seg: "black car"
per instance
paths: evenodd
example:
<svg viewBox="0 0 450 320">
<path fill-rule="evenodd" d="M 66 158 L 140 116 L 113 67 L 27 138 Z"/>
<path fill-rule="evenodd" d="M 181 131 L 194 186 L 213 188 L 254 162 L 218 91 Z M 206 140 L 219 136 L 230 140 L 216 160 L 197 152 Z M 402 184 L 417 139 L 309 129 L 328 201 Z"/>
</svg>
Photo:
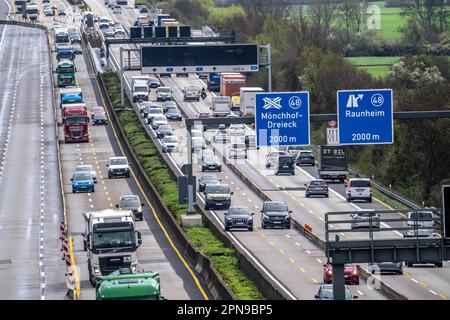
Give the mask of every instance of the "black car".
<svg viewBox="0 0 450 320">
<path fill-rule="evenodd" d="M 329 192 L 327 183 L 322 179 L 312 179 L 307 183 L 309 184 L 305 184 L 306 189 L 305 192 L 305 197 L 308 198 L 312 195 L 322 195 L 328 198 L 329 196 Z"/>
<path fill-rule="evenodd" d="M 224 219 L 225 231 L 228 231 L 233 228 L 244 228 L 250 230 L 248 231 L 253 231 L 253 217 L 254 213 L 251 213 L 248 207 L 241 207 L 235 206 L 237 207 L 230 207 L 226 213 L 225 212 Z"/>
<path fill-rule="evenodd" d="M 295 162 L 297 166 L 306 165 L 310 165 L 315 166 L 315 158 L 312 152 L 312 151 L 307 150 L 303 150 L 298 153 L 298 154 Z"/>
<path fill-rule="evenodd" d="M 206 176 L 202 176 L 198 181 L 198 191 L 200 192 L 204 192 L 205 190 L 206 185 L 211 184 L 216 184 L 220 183 L 221 180 L 216 177 L 217 176 L 211 175 L 204 175 Z"/>
<path fill-rule="evenodd" d="M 75 43 L 81 44 L 81 38 L 79 34 L 77 33 L 73 33 L 75 34 L 70 34 L 69 37 L 70 41 L 72 44 Z"/>
<path fill-rule="evenodd" d="M 180 121 L 182 120 L 182 116 L 180 111 L 177 109 L 169 109 L 166 114 L 167 119 L 170 120 L 176 120 Z"/>
<path fill-rule="evenodd" d="M 315 295 L 315 299 L 318 300 L 334 300 L 333 289 L 333 284 L 322 284 L 319 289 L 317 294 Z M 349 287 L 346 284 L 345 289 L 345 300 L 353 300 L 358 298 L 358 296 L 353 296 L 353 295 Z"/>
<path fill-rule="evenodd" d="M 369 270 L 370 270 L 372 274 L 379 273 L 393 273 L 401 275 L 403 275 L 403 263 L 401 262 L 383 262 L 379 263 L 369 264 Z"/>
<path fill-rule="evenodd" d="M 165 113 L 170 109 L 178 109 L 177 105 L 174 101 L 170 100 L 171 101 L 167 101 L 163 102 L 162 106 L 163 110 L 164 114 Z"/>
<path fill-rule="evenodd" d="M 123 195 L 122 197 L 121 195 L 119 202 L 116 206 L 116 208 L 123 210 L 128 210 L 132 211 L 134 216 L 136 220 L 140 220 L 143 221 L 143 208 L 145 204 L 141 202 L 138 195 Z"/>
<path fill-rule="evenodd" d="M 290 213 L 293 213 L 288 208 L 287 204 L 283 202 L 277 201 L 265 201 L 262 208 L 261 213 L 261 226 L 264 230 L 268 227 L 281 227 L 287 229 L 291 229 L 291 224 Z"/>
<path fill-rule="evenodd" d="M 189 77 L 189 73 L 176 73 L 176 77 Z"/>
<path fill-rule="evenodd" d="M 221 172 L 221 168 L 222 164 L 217 156 L 213 155 L 209 155 L 202 158 L 202 164 L 201 162 L 202 168 L 202 172 L 209 171 L 217 171 Z"/>
<path fill-rule="evenodd" d="M 103 124 L 107 125 L 108 124 L 108 120 L 106 114 L 104 113 L 100 113 L 102 114 L 95 114 L 92 118 L 92 124 L 94 125 L 99 124 Z"/>
<path fill-rule="evenodd" d="M 171 135 L 173 134 L 173 130 L 170 125 L 161 125 L 155 130 L 157 137 L 158 138 L 162 138 L 167 135 Z"/>
<path fill-rule="evenodd" d="M 290 155 L 279 155 L 277 159 L 278 160 L 275 166 L 274 167 L 274 173 L 275 175 L 284 174 L 288 174 L 295 175 L 295 158 Z"/>
</svg>

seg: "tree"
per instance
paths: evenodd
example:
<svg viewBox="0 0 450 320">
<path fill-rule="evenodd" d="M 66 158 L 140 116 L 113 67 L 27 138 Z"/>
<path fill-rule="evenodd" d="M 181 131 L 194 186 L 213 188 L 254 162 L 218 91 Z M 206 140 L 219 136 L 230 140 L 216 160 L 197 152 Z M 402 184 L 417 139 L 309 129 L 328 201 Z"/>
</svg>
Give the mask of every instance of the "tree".
<svg viewBox="0 0 450 320">
<path fill-rule="evenodd" d="M 444 31 L 448 15 L 448 9 L 445 3 L 445 0 L 402 0 L 402 14 L 409 17 L 409 20 L 417 23 L 420 27 L 421 35 L 424 40 L 430 42 L 436 42 L 438 39 L 438 33 Z"/>
<path fill-rule="evenodd" d="M 344 2 L 343 2 L 338 5 L 339 12 L 338 16 L 340 17 L 343 22 L 345 30 L 347 43 L 350 41 L 350 37 L 352 32 L 358 32 L 362 31 L 363 21 L 365 20 L 367 8 L 367 2 L 358 0 L 349 0 Z"/>
<path fill-rule="evenodd" d="M 287 0 L 238 0 L 238 3 L 242 5 L 249 16 L 261 15 L 265 16 L 269 16 L 275 19 L 280 20 L 285 18 L 288 9 L 288 5 L 289 1 Z"/>
</svg>

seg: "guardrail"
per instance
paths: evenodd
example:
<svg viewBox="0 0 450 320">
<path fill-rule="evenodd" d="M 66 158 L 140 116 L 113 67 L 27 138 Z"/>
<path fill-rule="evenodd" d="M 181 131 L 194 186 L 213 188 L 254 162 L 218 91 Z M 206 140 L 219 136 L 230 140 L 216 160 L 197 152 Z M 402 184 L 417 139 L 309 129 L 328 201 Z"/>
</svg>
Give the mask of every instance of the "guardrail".
<svg viewBox="0 0 450 320">
<path fill-rule="evenodd" d="M 401 203 L 404 205 L 413 209 L 419 209 L 424 208 L 421 206 L 409 199 L 376 182 L 371 179 L 371 182 L 373 186 L 374 187 L 378 190 L 384 194 Z M 367 178 L 371 178 L 350 168 L 348 168 L 348 172 L 353 175 L 357 177 L 363 178 Z M 311 147 L 314 151 L 314 152 L 317 158 L 318 155 L 318 147 L 313 145 L 311 145 Z"/>
</svg>

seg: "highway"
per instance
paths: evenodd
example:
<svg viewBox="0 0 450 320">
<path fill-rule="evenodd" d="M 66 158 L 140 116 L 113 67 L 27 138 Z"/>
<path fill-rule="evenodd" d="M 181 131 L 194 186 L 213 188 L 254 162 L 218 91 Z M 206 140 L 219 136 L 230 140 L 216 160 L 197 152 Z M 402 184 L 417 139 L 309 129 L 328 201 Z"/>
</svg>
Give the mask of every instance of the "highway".
<svg viewBox="0 0 450 320">
<path fill-rule="evenodd" d="M 90 300 L 95 299 L 95 290 L 88 281 L 87 254 L 83 249 L 81 232 L 84 232 L 85 225 L 82 213 L 84 212 L 114 208 L 121 195 L 130 194 L 138 194 L 145 204 L 144 211 L 144 221 L 137 222 L 137 230 L 142 233 L 143 244 L 137 251 L 138 261 L 142 269 L 159 272 L 161 277 L 161 289 L 163 296 L 169 299 L 192 299 L 199 300 L 208 298 L 201 280 L 184 259 L 180 253 L 181 249 L 176 241 L 167 238 L 171 233 L 165 234 L 163 228 L 167 228 L 164 221 L 157 222 L 156 217 L 161 218 L 151 205 L 155 201 L 147 194 L 143 194 L 141 187 L 133 177 L 129 179 L 107 179 L 106 161 L 109 157 L 122 154 L 121 148 L 116 139 L 112 126 L 90 126 L 90 143 L 70 144 L 64 143 L 62 126 L 59 126 L 61 161 L 65 200 L 67 208 L 68 223 L 74 244 L 74 252 L 77 269 L 76 276 L 79 280 L 81 294 L 79 298 L 83 300 Z M 75 61 L 77 69 L 77 83 L 82 88 L 84 98 L 90 114 L 90 107 L 105 104 L 98 92 L 97 84 L 88 68 L 86 57 L 78 55 Z M 70 178 L 74 169 L 78 164 L 92 164 L 97 172 L 98 182 L 94 193 L 72 194 Z M 41 17 L 41 22 L 51 29 L 54 22 L 53 17 Z M 54 19 L 60 23 L 73 24 L 72 17 Z M 55 5 L 64 5 L 68 13 L 73 14 L 68 5 L 60 1 L 55 1 Z M 55 104 L 59 105 L 58 89 L 55 89 Z M 58 109 L 58 122 L 61 123 L 61 115 Z M 56 58 L 52 53 L 52 59 L 55 66 Z M 59 245 L 53 247 L 59 251 Z M 46 96 L 51 100 L 51 93 Z"/>
<path fill-rule="evenodd" d="M 332 192 L 329 199 L 317 198 L 305 199 L 304 194 L 304 184 L 311 178 L 317 175 L 317 168 L 297 168 L 295 177 L 283 176 L 274 176 L 272 170 L 265 169 L 265 156 L 268 150 L 263 148 L 258 151 L 250 151 L 248 160 L 240 160 L 237 164 L 238 168 L 248 176 L 251 180 L 272 199 L 286 201 L 291 208 L 295 208 L 293 215 L 302 224 L 306 223 L 312 226 L 314 233 L 322 237 L 324 236 L 324 214 L 329 211 L 349 211 L 361 208 L 387 209 L 385 205 L 375 200 L 372 204 L 358 202 L 350 204 L 345 201 L 344 194 L 345 188 L 339 184 L 332 185 Z M 450 292 L 450 287 L 447 283 L 448 264 L 444 261 L 444 267 L 440 269 L 425 266 L 421 267 L 405 268 L 404 276 L 395 276 L 383 275 L 382 280 L 411 299 L 448 299 Z M 204 82 L 192 75 L 188 78 L 180 78 L 162 79 L 166 84 L 172 87 L 179 101 L 181 100 L 181 87 L 188 85 L 194 85 L 205 86 Z M 181 103 L 183 109 L 188 115 L 193 116 L 200 112 L 208 112 L 210 101 L 208 97 L 204 103 Z M 105 15 L 112 17 L 124 24 L 123 15 L 106 14 L 106 9 L 97 1 L 89 1 Z M 124 11 L 127 17 L 128 27 L 137 17 L 136 11 L 128 10 Z M 394 238 L 401 236 L 396 232 L 390 232 L 382 236 Z M 348 239 L 356 236 L 343 234 Z M 213 131 L 206 134 L 207 138 L 212 136 Z M 235 177 L 232 181 L 236 184 L 239 179 Z M 399 215 L 392 215 L 391 217 L 399 218 Z M 185 137 L 184 131 L 179 137 Z M 230 171 L 225 176 L 232 176 Z M 237 203 L 242 203 L 240 198 Z M 245 201 L 249 203 L 248 197 Z M 256 254 L 261 260 L 260 255 Z M 238 191 L 243 189 L 239 187 Z"/>
<path fill-rule="evenodd" d="M 1 32 L 0 49 L 0 73 L 2 77 L 0 84 L 0 159 L 0 299 L 64 299 L 66 292 L 66 286 L 64 274 L 64 264 L 61 258 L 59 235 L 59 227 L 63 212 L 58 164 L 56 153 L 55 124 L 51 85 L 51 73 L 46 36 L 43 30 L 13 26 L 5 26 Z M 0 5 L 0 12 L 7 12 L 7 5 L 2 1 Z"/>
<path fill-rule="evenodd" d="M 318 291 L 318 286 L 322 281 L 322 264 L 327 261 L 321 250 L 313 245 L 296 230 L 260 230 L 259 214 L 256 214 L 255 233 L 237 232 L 228 233 L 234 237 L 248 250 L 254 255 L 259 262 L 267 268 L 271 275 L 286 286 L 298 299 L 313 299 L 314 295 Z M 218 174 L 223 181 L 229 181 L 234 193 L 232 203 L 241 204 L 247 203 L 257 213 L 263 201 L 235 176 L 228 168 L 224 167 L 223 173 Z M 351 289 L 362 299 L 385 299 L 379 291 L 368 289 L 363 282 L 359 286 L 355 286 Z M 171 123 L 175 133 L 182 141 L 186 141 L 186 130 L 182 123 Z M 169 158 L 179 167 L 186 162 L 186 153 L 174 154 Z M 223 221 L 223 211 L 210 211 L 219 221 Z M 101 14 L 113 18 L 116 17 L 108 12 L 101 6 Z M 198 178 L 202 175 L 197 165 L 194 172 Z M 113 48 L 114 54 L 118 57 L 118 48 Z M 135 14 L 135 10 L 123 10 L 127 13 L 131 12 Z M 127 15 L 129 22 L 135 18 Z M 156 100 L 153 92 L 151 96 L 152 101 Z M 138 73 L 127 72 L 127 76 Z M 95 7 L 100 6 L 96 0 Z M 167 79 L 170 85 L 172 80 Z M 296 279 L 295 283 L 290 279 Z"/>
</svg>

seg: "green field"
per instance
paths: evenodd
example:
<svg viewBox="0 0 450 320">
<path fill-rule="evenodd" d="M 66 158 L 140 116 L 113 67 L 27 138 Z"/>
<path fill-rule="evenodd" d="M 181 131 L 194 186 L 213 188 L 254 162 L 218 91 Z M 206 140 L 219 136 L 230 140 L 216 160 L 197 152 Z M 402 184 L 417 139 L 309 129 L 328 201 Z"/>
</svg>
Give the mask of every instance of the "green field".
<svg viewBox="0 0 450 320">
<path fill-rule="evenodd" d="M 395 41 L 400 40 L 402 35 L 398 28 L 402 27 L 405 23 L 405 18 L 400 15 L 401 9 L 399 8 L 386 8 L 384 5 L 384 1 L 374 2 L 370 4 L 379 5 L 381 9 L 381 30 L 379 30 L 379 34 L 381 38 L 387 41 Z"/>
<path fill-rule="evenodd" d="M 376 65 L 387 64 L 391 65 L 396 62 L 403 57 L 399 56 L 365 56 L 361 57 L 350 57 L 346 58 L 348 61 L 354 64 L 359 66 Z"/>
</svg>

